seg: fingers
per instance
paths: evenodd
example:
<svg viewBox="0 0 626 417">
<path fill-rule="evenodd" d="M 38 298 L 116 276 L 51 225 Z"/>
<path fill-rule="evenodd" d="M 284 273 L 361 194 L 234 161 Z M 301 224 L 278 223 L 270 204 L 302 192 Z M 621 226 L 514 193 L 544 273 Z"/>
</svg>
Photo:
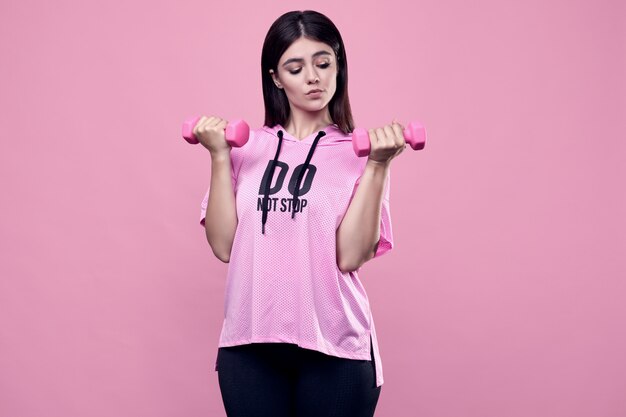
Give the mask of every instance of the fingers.
<svg viewBox="0 0 626 417">
<path fill-rule="evenodd" d="M 392 124 L 398 124 L 403 131 L 404 129 L 404 125 L 403 125 L 396 120 L 396 118 L 394 118 L 392 122 Z"/>
<path fill-rule="evenodd" d="M 384 127 L 380 128 L 375 128 L 376 135 L 378 140 L 378 143 L 379 147 L 387 147 L 389 144 L 389 140 L 387 137 L 387 133 Z"/>
<path fill-rule="evenodd" d="M 371 128 L 369 130 L 368 128 L 368 132 L 371 144 L 373 145 L 377 145 L 378 143 L 378 139 L 377 134 L 375 129 Z"/>
<path fill-rule="evenodd" d="M 403 126 L 394 119 L 391 125 L 394 133 L 396 145 L 400 146 L 404 146 L 406 145 L 403 132 L 404 129 Z"/>
<path fill-rule="evenodd" d="M 388 161 L 400 154 L 406 147 L 406 142 L 404 136 L 404 127 L 394 119 L 391 124 L 381 127 L 368 129 L 369 138 L 371 143 L 370 158 L 381 161 Z"/>
<path fill-rule="evenodd" d="M 377 128 L 370 128 L 369 133 L 370 139 L 373 145 L 378 145 L 376 146 L 390 149 L 395 148 L 403 148 L 406 146 L 406 142 L 404 138 L 403 130 L 404 130 L 403 126 L 394 120 L 392 124 Z"/>
<path fill-rule="evenodd" d="M 200 128 L 204 123 L 206 119 L 205 115 L 204 117 L 203 115 L 196 123 L 193 129 L 192 130 L 193 135 L 197 137 L 199 133 L 200 129 Z"/>
<path fill-rule="evenodd" d="M 214 127 L 218 126 L 223 129 L 225 128 L 228 122 L 224 119 L 215 116 L 211 116 L 207 117 L 203 115 L 198 121 L 194 127 L 192 131 L 194 135 L 198 135 L 201 132 L 206 131 Z"/>
</svg>

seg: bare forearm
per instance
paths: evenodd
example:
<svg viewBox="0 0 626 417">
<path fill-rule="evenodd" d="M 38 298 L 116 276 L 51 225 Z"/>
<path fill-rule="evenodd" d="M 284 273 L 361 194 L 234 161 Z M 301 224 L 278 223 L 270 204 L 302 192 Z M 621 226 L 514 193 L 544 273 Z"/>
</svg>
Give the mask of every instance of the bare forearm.
<svg viewBox="0 0 626 417">
<path fill-rule="evenodd" d="M 211 171 L 211 180 L 205 222 L 206 237 L 215 255 L 224 262 L 229 262 L 230 254 L 238 221 L 237 219 L 235 197 L 231 176 L 231 162 L 229 153 L 223 153 L 225 154 L 211 155 L 212 164 Z"/>
<path fill-rule="evenodd" d="M 356 269 L 374 256 L 380 236 L 381 209 L 386 179 L 389 172 L 389 163 L 384 163 L 368 160 L 357 189 L 340 225 L 337 231 L 337 259 L 339 268 L 343 271 L 351 271 Z"/>
</svg>

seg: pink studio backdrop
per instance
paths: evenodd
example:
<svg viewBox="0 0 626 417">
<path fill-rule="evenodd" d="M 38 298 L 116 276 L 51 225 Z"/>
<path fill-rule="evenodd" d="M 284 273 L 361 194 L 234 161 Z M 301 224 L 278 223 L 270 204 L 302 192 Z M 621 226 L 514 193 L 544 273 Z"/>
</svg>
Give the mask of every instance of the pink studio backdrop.
<svg viewBox="0 0 626 417">
<path fill-rule="evenodd" d="M 226 265 L 215 258 L 198 223 L 199 205 L 210 179 L 210 155 L 203 147 L 189 145 L 179 136 L 183 119 L 197 113 L 244 119 L 257 128 L 264 122 L 259 63 L 263 39 L 271 23 L 284 11 L 312 8 L 328 15 L 343 33 L 349 62 L 349 88 L 356 126 L 379 127 L 397 117 L 403 124 L 420 119 L 429 133 L 424 151 L 407 150 L 392 163 L 391 212 L 396 246 L 392 252 L 365 265 L 361 273 L 375 315 L 385 376 L 376 416 L 465 417 L 622 417 L 626 415 L 626 243 L 625 234 L 626 7 L 623 1 L 505 1 L 273 2 L 53 2 L 4 0 L 0 6 L 0 112 L 2 192 L 0 226 L 0 417 L 224 416 L 214 363 L 222 318 Z"/>
</svg>

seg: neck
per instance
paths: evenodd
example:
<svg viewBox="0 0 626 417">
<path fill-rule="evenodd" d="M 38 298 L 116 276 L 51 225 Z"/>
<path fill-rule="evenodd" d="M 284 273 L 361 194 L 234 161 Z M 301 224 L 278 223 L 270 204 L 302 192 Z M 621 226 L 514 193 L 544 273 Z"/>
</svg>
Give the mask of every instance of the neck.
<svg viewBox="0 0 626 417">
<path fill-rule="evenodd" d="M 307 137 L 313 133 L 323 129 L 333 123 L 333 122 L 327 110 L 326 113 L 322 113 L 321 115 L 317 115 L 292 113 L 283 127 L 292 136 L 301 140 L 303 138 Z"/>
</svg>

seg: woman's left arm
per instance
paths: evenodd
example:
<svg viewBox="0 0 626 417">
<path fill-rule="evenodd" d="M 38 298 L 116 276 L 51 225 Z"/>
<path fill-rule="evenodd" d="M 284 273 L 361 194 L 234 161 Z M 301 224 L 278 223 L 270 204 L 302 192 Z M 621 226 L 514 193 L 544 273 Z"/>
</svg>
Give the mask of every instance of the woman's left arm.
<svg viewBox="0 0 626 417">
<path fill-rule="evenodd" d="M 376 252 L 380 236 L 381 207 L 391 160 L 402 152 L 406 145 L 402 132 L 404 127 L 394 121 L 391 125 L 369 130 L 369 134 L 371 145 L 370 153 L 358 186 L 336 234 L 337 260 L 337 265 L 342 272 L 349 272 L 360 268 L 364 263 L 373 258 Z"/>
</svg>

